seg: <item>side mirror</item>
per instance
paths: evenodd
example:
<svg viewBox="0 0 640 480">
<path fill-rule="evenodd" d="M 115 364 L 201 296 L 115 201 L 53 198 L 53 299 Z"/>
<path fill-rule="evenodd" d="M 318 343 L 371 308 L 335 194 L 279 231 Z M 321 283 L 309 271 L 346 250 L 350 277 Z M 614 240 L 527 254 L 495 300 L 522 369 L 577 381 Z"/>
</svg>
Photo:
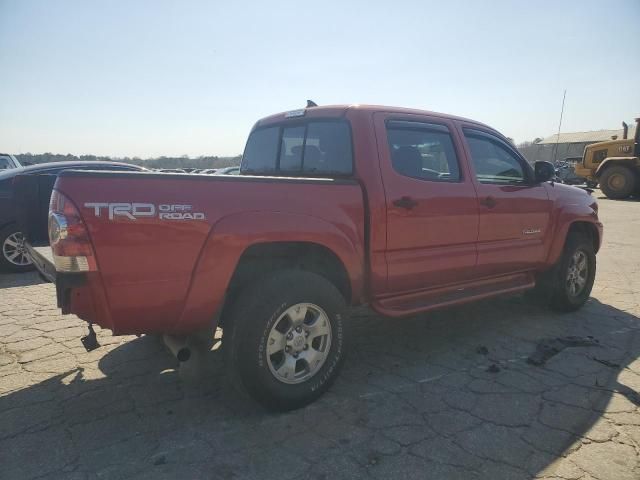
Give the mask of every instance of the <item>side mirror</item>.
<svg viewBox="0 0 640 480">
<path fill-rule="evenodd" d="M 540 183 L 548 181 L 552 179 L 555 175 L 555 169 L 554 165 L 550 162 L 546 161 L 536 161 L 534 165 L 535 179 L 536 183 Z"/>
</svg>

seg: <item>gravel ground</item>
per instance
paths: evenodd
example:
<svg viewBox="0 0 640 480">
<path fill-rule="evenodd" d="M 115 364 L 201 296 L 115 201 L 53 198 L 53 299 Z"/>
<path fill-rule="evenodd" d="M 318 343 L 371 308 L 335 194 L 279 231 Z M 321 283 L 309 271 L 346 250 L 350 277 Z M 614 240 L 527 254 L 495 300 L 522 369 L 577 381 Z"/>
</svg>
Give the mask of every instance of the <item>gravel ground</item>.
<svg viewBox="0 0 640 480">
<path fill-rule="evenodd" d="M 113 337 L 106 331 L 97 332 L 102 348 L 86 354 L 79 340 L 87 328 L 77 317 L 58 314 L 53 285 L 38 282 L 36 274 L 0 275 L 0 478 L 179 478 L 334 479 L 343 478 L 526 479 L 640 479 L 640 202 L 600 200 L 601 217 L 605 225 L 605 242 L 598 256 L 598 272 L 592 298 L 579 313 L 560 315 L 527 304 L 520 295 L 401 320 L 384 319 L 365 310 L 354 312 L 355 342 L 340 378 L 321 400 L 306 408 L 286 414 L 271 414 L 228 390 L 217 349 L 209 352 L 205 372 L 178 374 L 175 361 L 153 337 Z M 558 352 L 538 367 L 526 360 L 541 345 L 555 346 Z"/>
</svg>

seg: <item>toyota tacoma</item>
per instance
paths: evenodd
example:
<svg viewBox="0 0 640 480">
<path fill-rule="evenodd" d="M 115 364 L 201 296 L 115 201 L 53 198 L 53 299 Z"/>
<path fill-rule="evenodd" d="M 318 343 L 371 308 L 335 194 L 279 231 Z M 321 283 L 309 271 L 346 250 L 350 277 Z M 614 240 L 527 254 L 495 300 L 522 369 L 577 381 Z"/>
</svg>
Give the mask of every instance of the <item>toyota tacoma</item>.
<svg viewBox="0 0 640 480">
<path fill-rule="evenodd" d="M 602 232 L 596 201 L 584 190 L 551 182 L 555 169 L 546 161 L 531 166 L 505 137 L 492 128 L 473 120 L 413 109 L 360 105 L 311 107 L 259 119 L 248 136 L 239 176 L 184 175 L 142 172 L 65 171 L 59 174 L 49 205 L 49 247 L 37 247 L 31 236 L 26 248 L 41 274 L 56 283 L 59 308 L 116 334 L 162 334 L 179 360 L 187 360 L 192 338 L 212 338 L 217 326 L 223 330 L 222 346 L 237 383 L 268 408 L 282 410 L 300 407 L 318 398 L 336 378 L 347 351 L 350 330 L 349 307 L 366 304 L 383 316 L 400 317 L 504 294 L 533 291 L 533 297 L 559 311 L 574 311 L 586 303 L 593 285 Z M 93 349 L 96 339 L 84 345 Z"/>
</svg>

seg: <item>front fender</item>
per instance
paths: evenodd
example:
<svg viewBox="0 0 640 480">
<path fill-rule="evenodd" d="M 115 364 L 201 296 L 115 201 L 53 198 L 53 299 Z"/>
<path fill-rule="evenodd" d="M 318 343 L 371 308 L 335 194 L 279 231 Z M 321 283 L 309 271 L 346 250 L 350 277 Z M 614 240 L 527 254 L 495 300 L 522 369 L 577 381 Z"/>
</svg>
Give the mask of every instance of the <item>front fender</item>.
<svg viewBox="0 0 640 480">
<path fill-rule="evenodd" d="M 588 205 L 570 204 L 561 208 L 556 215 L 554 233 L 550 247 L 546 265 L 551 266 L 558 262 L 562 254 L 567 236 L 572 225 L 578 222 L 582 222 L 592 224 L 598 233 L 596 246 L 596 250 L 598 249 L 601 241 L 602 233 L 602 224 L 599 222 L 596 211 Z"/>
<path fill-rule="evenodd" d="M 181 317 L 174 327 L 174 333 L 187 332 L 211 326 L 215 316 L 222 306 L 227 288 L 242 255 L 247 248 L 258 243 L 285 242 L 306 242 L 320 245 L 330 250 L 340 259 L 348 274 L 354 299 L 359 300 L 362 294 L 364 282 L 364 254 L 356 226 L 346 222 L 333 224 L 319 217 L 293 213 L 255 211 L 233 214 L 222 218 L 214 224 L 200 254 L 193 274 Z"/>
</svg>

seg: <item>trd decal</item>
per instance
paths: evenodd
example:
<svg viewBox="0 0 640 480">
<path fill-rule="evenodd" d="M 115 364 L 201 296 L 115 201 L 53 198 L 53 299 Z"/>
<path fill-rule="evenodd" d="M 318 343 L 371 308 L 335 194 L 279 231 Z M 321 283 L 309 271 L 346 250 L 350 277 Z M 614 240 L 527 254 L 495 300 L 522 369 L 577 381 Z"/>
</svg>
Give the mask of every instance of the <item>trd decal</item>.
<svg viewBox="0 0 640 480">
<path fill-rule="evenodd" d="M 201 212 L 193 212 L 193 205 L 175 204 L 163 204 L 157 205 L 149 203 L 112 203 L 91 202 L 83 204 L 87 208 L 92 209 L 95 216 L 100 217 L 105 214 L 109 220 L 113 220 L 117 217 L 121 217 L 136 221 L 139 218 L 149 218 L 156 217 L 162 220 L 205 220 L 205 214 Z"/>
<path fill-rule="evenodd" d="M 539 228 L 531 228 L 523 230 L 523 234 L 526 235 L 531 235 L 541 233 L 541 229 Z"/>
</svg>

